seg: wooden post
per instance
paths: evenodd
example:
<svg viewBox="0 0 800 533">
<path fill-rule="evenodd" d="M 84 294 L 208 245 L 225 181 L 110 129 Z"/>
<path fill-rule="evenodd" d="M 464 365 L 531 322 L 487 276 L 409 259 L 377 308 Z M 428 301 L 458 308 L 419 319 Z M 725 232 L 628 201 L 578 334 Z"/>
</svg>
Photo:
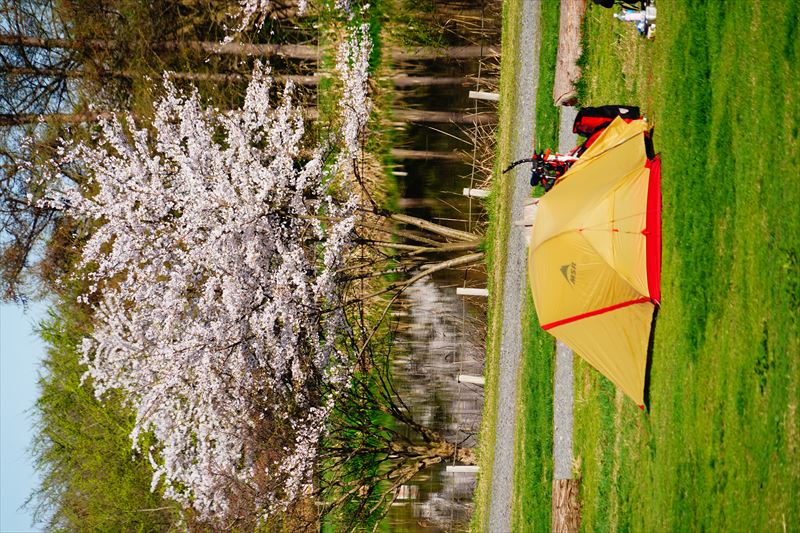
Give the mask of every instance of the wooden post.
<svg viewBox="0 0 800 533">
<path fill-rule="evenodd" d="M 478 91 L 469 91 L 469 98 L 481 100 L 498 102 L 500 97 L 499 93 L 488 92 Z"/>
<path fill-rule="evenodd" d="M 489 190 L 482 189 L 468 188 L 463 188 L 463 195 L 470 197 L 479 198 L 487 198 L 490 194 Z"/>
<path fill-rule="evenodd" d="M 450 465 L 446 466 L 446 473 L 476 473 L 479 471 L 479 467 L 476 465 Z"/>
<path fill-rule="evenodd" d="M 469 383 L 483 386 L 485 383 L 485 378 L 482 376 L 478 376 L 459 374 L 457 377 L 457 383 Z"/>
<path fill-rule="evenodd" d="M 397 490 L 397 500 L 418 500 L 419 487 L 416 485 L 401 485 Z"/>
<path fill-rule="evenodd" d="M 456 294 L 460 296 L 469 296 L 488 297 L 488 289 L 484 288 L 474 288 L 458 287 L 456 290 Z"/>
</svg>

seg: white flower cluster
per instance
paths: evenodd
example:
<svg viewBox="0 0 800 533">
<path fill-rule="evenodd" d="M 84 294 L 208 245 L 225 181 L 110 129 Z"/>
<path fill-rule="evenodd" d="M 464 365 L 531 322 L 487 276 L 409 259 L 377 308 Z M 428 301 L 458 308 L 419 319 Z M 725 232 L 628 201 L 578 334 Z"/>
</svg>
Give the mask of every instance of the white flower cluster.
<svg viewBox="0 0 800 533">
<path fill-rule="evenodd" d="M 245 30 L 251 22 L 255 21 L 256 28 L 260 29 L 264 22 L 264 18 L 269 11 L 271 0 L 239 0 L 239 8 L 236 14 L 232 16 L 238 19 L 238 23 L 233 33 L 239 33 Z M 297 11 L 299 15 L 303 15 L 308 7 L 308 0 L 297 0 Z M 234 39 L 234 35 L 228 35 L 223 42 L 230 42 Z"/>
<path fill-rule="evenodd" d="M 336 69 L 343 83 L 343 92 L 339 102 L 343 121 L 342 132 L 344 139 L 344 148 L 343 157 L 348 161 L 359 159 L 363 138 L 366 133 L 366 127 L 372 106 L 369 94 L 369 60 L 372 49 L 372 42 L 369 31 L 369 24 L 362 24 L 350 31 L 347 38 L 340 44 L 337 56 Z"/>
<path fill-rule="evenodd" d="M 242 110 L 226 114 L 203 108 L 196 93 L 185 97 L 166 81 L 166 94 L 157 104 L 152 133 L 111 119 L 102 124 L 98 148 L 82 144 L 66 149 L 65 161 L 88 169 L 91 181 L 85 191 L 68 190 L 62 200 L 75 216 L 96 221 L 96 228 L 83 251 L 82 266 L 86 268 L 99 295 L 84 295 L 87 302 L 96 300 L 96 327 L 84 346 L 84 361 L 99 396 L 111 388 L 124 390 L 136 412 L 134 447 L 142 432 L 152 431 L 156 438 L 154 488 L 162 480 L 167 496 L 192 506 L 204 517 L 220 516 L 228 510 L 231 483 L 253 484 L 255 478 L 270 478 L 291 489 L 281 494 L 260 493 L 261 505 L 293 498 L 299 486 L 308 482 L 307 465 L 314 455 L 330 399 L 320 395 L 320 388 L 345 386 L 344 356 L 337 352 L 335 339 L 343 324 L 341 283 L 336 276 L 353 241 L 354 203 L 339 203 L 327 194 L 327 174 L 320 150 L 302 158 L 303 120 L 287 89 L 278 107 L 270 106 L 271 78 L 256 67 Z M 259 460 L 251 439 L 259 420 L 284 420 L 293 418 L 282 462 L 299 468 L 256 466 L 274 463 Z M 342 221 L 321 224 L 322 216 Z"/>
<path fill-rule="evenodd" d="M 260 29 L 264 21 L 264 17 L 269 10 L 270 0 L 239 0 L 239 9 L 235 16 L 238 21 L 236 26 L 232 29 L 233 33 L 226 36 L 223 42 L 227 43 L 234 41 L 234 35 L 243 31 L 255 20 L 256 27 Z"/>
<path fill-rule="evenodd" d="M 335 9 L 339 10 L 349 15 L 353 14 L 352 13 L 352 7 L 351 0 L 335 0 L 334 5 Z"/>
</svg>

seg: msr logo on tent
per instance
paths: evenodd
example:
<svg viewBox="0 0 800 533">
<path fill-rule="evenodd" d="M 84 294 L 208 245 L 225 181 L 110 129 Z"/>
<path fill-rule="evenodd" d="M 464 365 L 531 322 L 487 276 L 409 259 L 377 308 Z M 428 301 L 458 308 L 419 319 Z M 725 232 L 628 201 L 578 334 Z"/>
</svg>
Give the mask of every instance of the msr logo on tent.
<svg viewBox="0 0 800 533">
<path fill-rule="evenodd" d="M 577 273 L 576 265 L 574 262 L 569 264 L 563 265 L 560 268 L 561 273 L 570 285 L 574 286 L 576 281 Z"/>
</svg>

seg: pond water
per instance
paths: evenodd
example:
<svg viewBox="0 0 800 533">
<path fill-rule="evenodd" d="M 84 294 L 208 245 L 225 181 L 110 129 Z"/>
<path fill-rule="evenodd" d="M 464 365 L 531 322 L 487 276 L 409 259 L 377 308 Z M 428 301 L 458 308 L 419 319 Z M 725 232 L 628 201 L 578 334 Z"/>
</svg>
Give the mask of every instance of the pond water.
<svg viewBox="0 0 800 533">
<path fill-rule="evenodd" d="M 466 297 L 456 295 L 456 287 L 486 287 L 486 279 L 483 262 L 468 270 L 444 271 L 419 281 L 405 291 L 392 313 L 398 327 L 392 370 L 395 386 L 417 421 L 442 434 L 447 441 L 466 447 L 475 447 L 483 406 L 483 390 L 481 386 L 456 382 L 459 374 L 483 376 L 486 322 L 486 298 Z M 463 230 L 474 231 L 486 220 L 482 201 L 463 197 L 462 189 L 477 186 L 482 177 L 475 174 L 470 164 L 449 159 L 401 159 L 397 162 L 400 207 L 405 213 Z M 420 473 L 405 486 L 383 522 L 386 530 L 400 532 L 467 531 L 476 481 L 475 474 L 455 474 L 444 471 L 452 459 Z M 476 111 L 476 103 L 467 96 L 470 90 L 489 90 L 485 84 L 476 87 L 475 77 L 480 71 L 485 78 L 488 68 L 477 60 L 438 60 L 409 62 L 400 67 L 406 75 L 464 79 L 464 83 L 396 90 L 394 106 L 425 110 L 470 113 Z M 431 0 L 436 10 L 442 13 L 442 44 L 465 45 L 499 43 L 499 4 L 485 4 L 483 0 Z M 473 147 L 465 125 L 439 124 L 405 124 L 395 137 L 399 142 L 394 148 L 422 151 L 471 153 Z M 479 102 L 477 111 L 494 111 L 493 104 Z"/>
<path fill-rule="evenodd" d="M 483 403 L 483 390 L 481 386 L 456 382 L 459 374 L 483 376 L 483 368 L 486 319 L 486 298 L 465 298 L 456 294 L 456 287 L 486 287 L 485 273 L 481 264 L 473 269 L 445 271 L 421 280 L 406 290 L 394 311 L 394 319 L 399 322 L 393 365 L 393 378 L 398 390 L 417 420 L 445 436 L 446 440 L 467 447 L 475 447 Z M 471 186 L 471 166 L 458 162 L 435 160 L 405 160 L 401 169 L 409 174 L 400 178 L 401 205 L 406 213 L 459 229 L 473 231 L 485 217 L 482 202 L 462 196 L 462 188 Z M 413 478 L 388 514 L 385 523 L 391 531 L 405 532 L 430 531 L 463 531 L 467 529 L 476 479 L 475 474 L 447 473 L 444 462 Z M 410 148 L 422 150 L 469 150 L 471 145 L 461 140 L 467 136 L 455 125 L 438 124 L 426 126 L 408 126 Z M 442 110 L 463 110 L 467 105 L 467 88 L 452 88 L 464 97 L 452 95 L 447 102 L 439 102 Z"/>
<path fill-rule="evenodd" d="M 394 381 L 401 396 L 409 406 L 416 420 L 440 433 L 449 441 L 468 447 L 475 447 L 483 400 L 483 392 L 480 386 L 456 382 L 457 374 L 483 375 L 483 367 L 485 310 L 455 294 L 455 286 L 462 286 L 464 275 L 456 272 L 421 281 L 408 289 L 398 317 L 400 328 L 396 344 L 396 355 L 393 362 Z M 408 499 L 399 500 L 387 518 L 392 531 L 459 531 L 468 521 L 475 482 L 475 474 L 454 474 L 445 472 L 446 463 L 442 463 L 416 476 L 409 484 Z M 472 282 L 479 281 L 470 275 Z"/>
</svg>

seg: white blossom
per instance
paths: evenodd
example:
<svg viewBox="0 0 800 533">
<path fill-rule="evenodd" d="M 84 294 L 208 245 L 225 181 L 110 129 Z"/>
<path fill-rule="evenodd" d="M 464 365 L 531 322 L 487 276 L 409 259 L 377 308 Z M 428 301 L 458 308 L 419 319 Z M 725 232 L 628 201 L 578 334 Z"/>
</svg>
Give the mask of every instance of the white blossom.
<svg viewBox="0 0 800 533">
<path fill-rule="evenodd" d="M 352 7 L 351 0 L 336 0 L 334 6 L 335 8 L 344 12 L 348 14 L 352 14 Z"/>
<path fill-rule="evenodd" d="M 238 20 L 238 25 L 233 29 L 234 34 L 243 32 L 253 21 L 259 30 L 262 26 L 265 18 L 269 11 L 271 0 L 238 0 L 239 7 L 238 12 L 232 16 Z M 298 15 L 303 15 L 308 7 L 308 0 L 297 0 L 297 9 Z M 227 35 L 224 42 L 230 42 L 235 38 L 231 35 Z"/>
<path fill-rule="evenodd" d="M 232 28 L 225 27 L 230 33 L 224 38 L 223 42 L 228 43 L 233 41 L 236 35 L 242 32 L 253 22 L 258 30 L 262 27 L 270 6 L 270 0 L 239 0 L 239 10 L 234 14 L 228 14 L 236 21 L 236 25 Z"/>
<path fill-rule="evenodd" d="M 166 496 L 192 506 L 205 518 L 223 515 L 229 507 L 229 483 L 253 484 L 257 474 L 284 481 L 279 492 L 259 492 L 260 506 L 285 505 L 309 482 L 308 473 L 333 400 L 317 391 L 346 386 L 346 357 L 338 351 L 336 339 L 343 326 L 342 289 L 338 275 L 352 243 L 355 204 L 331 197 L 321 149 L 302 156 L 303 121 L 288 86 L 278 106 L 270 105 L 270 78 L 257 67 L 241 110 L 225 114 L 203 108 L 196 93 L 185 96 L 165 81 L 166 94 L 157 104 L 151 130 L 137 128 L 129 116 L 125 126 L 115 118 L 104 121 L 97 146 L 82 144 L 66 148 L 64 163 L 86 167 L 91 180 L 85 190 L 67 190 L 59 200 L 76 216 L 96 224 L 84 249 L 81 263 L 97 296 L 85 294 L 82 301 L 95 301 L 95 328 L 84 346 L 83 360 L 99 397 L 112 388 L 124 391 L 137 415 L 131 436 L 135 448 L 144 432 L 152 432 L 158 442 L 157 453 L 145 450 L 154 468 L 153 488 L 162 482 Z M 288 445 L 279 468 L 260 467 L 252 436 L 257 420 L 283 420 L 293 416 L 294 432 L 287 435 Z"/>
<path fill-rule="evenodd" d="M 343 155 L 346 160 L 359 159 L 362 143 L 372 106 L 369 94 L 369 60 L 372 49 L 372 44 L 368 24 L 362 24 L 352 29 L 345 40 L 339 46 L 337 57 L 336 70 L 343 83 L 343 89 L 339 104 L 342 116 L 342 134 L 344 138 L 344 150 Z"/>
</svg>

